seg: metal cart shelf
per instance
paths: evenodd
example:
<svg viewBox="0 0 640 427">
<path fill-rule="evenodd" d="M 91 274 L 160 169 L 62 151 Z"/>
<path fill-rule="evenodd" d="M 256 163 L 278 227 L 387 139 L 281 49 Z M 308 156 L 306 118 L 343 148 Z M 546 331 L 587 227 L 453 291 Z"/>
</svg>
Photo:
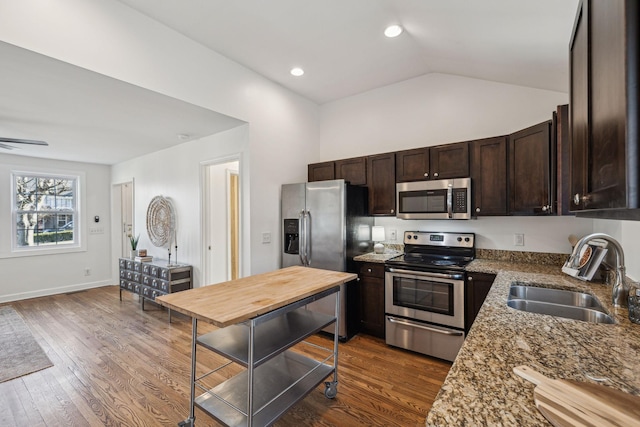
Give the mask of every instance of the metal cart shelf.
<svg viewBox="0 0 640 427">
<path fill-rule="evenodd" d="M 193 317 L 192 330 L 191 414 L 189 418 L 181 422 L 178 426 L 193 427 L 195 420 L 194 407 L 198 408 L 228 426 L 266 426 L 272 424 L 291 407 L 333 374 L 333 380 L 325 383 L 325 397 L 334 398 L 337 393 L 337 375 L 340 302 L 339 297 L 340 286 L 336 286 L 282 307 L 257 316 L 244 322 L 219 329 L 201 336 L 197 335 L 197 318 Z M 202 385 L 201 381 L 217 369 L 197 378 L 196 371 L 197 346 L 208 349 L 246 368 L 243 372 L 210 389 Z M 295 352 L 290 348 L 333 323 L 335 327 L 333 348 L 324 360 L 316 360 Z M 335 315 L 331 316 L 306 310 L 306 305 L 332 294 L 336 295 Z M 205 392 L 196 397 L 196 387 Z"/>
</svg>

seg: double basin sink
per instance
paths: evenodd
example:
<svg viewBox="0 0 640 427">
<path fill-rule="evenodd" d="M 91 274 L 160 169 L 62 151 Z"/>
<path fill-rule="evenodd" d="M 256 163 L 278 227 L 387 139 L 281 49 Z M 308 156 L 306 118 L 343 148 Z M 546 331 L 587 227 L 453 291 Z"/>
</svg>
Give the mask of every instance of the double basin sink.
<svg viewBox="0 0 640 427">
<path fill-rule="evenodd" d="M 516 282 L 511 285 L 507 305 L 512 308 L 523 311 L 560 317 L 589 322 L 611 324 L 615 323 L 614 318 L 609 315 L 597 298 L 587 293 L 524 285 Z"/>
</svg>

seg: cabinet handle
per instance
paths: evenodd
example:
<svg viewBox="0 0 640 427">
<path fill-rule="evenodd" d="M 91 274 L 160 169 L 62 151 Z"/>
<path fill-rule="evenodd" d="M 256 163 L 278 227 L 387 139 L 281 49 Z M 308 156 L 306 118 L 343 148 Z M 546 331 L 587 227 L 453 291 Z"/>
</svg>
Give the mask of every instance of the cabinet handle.
<svg viewBox="0 0 640 427">
<path fill-rule="evenodd" d="M 436 171 L 434 174 L 434 177 L 438 177 L 439 175 Z"/>
<path fill-rule="evenodd" d="M 471 277 L 470 275 L 468 278 L 469 281 L 472 281 L 473 279 L 472 275 Z"/>
<path fill-rule="evenodd" d="M 389 212 L 393 214 L 394 213 L 394 209 L 390 209 L 392 210 Z"/>
<path fill-rule="evenodd" d="M 478 207 L 474 210 L 478 213 L 481 211 L 480 207 Z"/>
<path fill-rule="evenodd" d="M 370 273 L 373 271 L 371 270 L 373 269 L 369 268 L 366 270 Z"/>
<path fill-rule="evenodd" d="M 582 201 L 582 203 L 588 203 L 590 200 L 591 202 L 591 196 L 589 195 L 580 196 L 579 193 L 576 193 L 573 197 L 573 202 L 575 205 L 579 205 Z"/>
<path fill-rule="evenodd" d="M 424 177 L 428 177 L 429 175 L 429 174 L 427 171 L 425 174 L 424 172 Z"/>
</svg>

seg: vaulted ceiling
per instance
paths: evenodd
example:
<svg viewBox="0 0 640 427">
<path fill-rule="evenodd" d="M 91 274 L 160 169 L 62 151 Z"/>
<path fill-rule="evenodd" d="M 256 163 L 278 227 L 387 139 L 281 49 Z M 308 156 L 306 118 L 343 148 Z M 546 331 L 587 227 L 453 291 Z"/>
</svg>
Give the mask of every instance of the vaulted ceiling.
<svg viewBox="0 0 640 427">
<path fill-rule="evenodd" d="M 320 105 L 363 92 L 429 73 L 444 73 L 563 92 L 568 92 L 568 45 L 578 0 L 149 0 L 112 0 L 120 2 Z M 55 140 L 62 141 L 47 152 L 47 157 L 67 160 L 94 161 L 109 164 L 184 142 L 175 136 L 186 132 L 192 138 L 211 134 L 238 125 L 238 121 L 212 111 L 161 95 L 0 42 L 0 57 L 4 58 L 0 72 L 0 136 Z M 386 38 L 382 32 L 388 24 L 401 24 L 405 31 L 397 38 Z M 39 156 L 38 147 L 24 147 L 15 154 Z M 302 77 L 294 77 L 288 72 L 294 65 L 306 70 Z"/>
</svg>

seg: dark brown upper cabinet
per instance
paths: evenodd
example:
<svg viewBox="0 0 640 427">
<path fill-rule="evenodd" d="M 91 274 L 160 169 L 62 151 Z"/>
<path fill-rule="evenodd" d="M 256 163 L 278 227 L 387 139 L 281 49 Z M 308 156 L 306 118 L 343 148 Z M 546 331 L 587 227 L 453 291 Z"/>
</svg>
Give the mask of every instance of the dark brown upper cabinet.
<svg viewBox="0 0 640 427">
<path fill-rule="evenodd" d="M 551 173 L 552 152 L 551 135 L 552 121 L 547 121 L 509 135 L 508 155 L 509 159 L 509 214 L 514 215 L 533 215 L 553 213 L 555 189 L 553 185 Z"/>
<path fill-rule="evenodd" d="M 369 211 L 370 215 L 378 215 L 395 216 L 396 183 L 395 178 L 395 153 L 387 153 L 367 157 L 367 185 L 369 193 Z"/>
<path fill-rule="evenodd" d="M 553 115 L 553 123 L 552 136 L 555 136 L 556 142 L 556 207 L 555 212 L 559 215 L 573 215 L 570 211 L 570 204 L 571 200 L 570 193 L 570 149 L 569 126 L 569 106 L 567 104 L 558 106 L 556 111 Z"/>
<path fill-rule="evenodd" d="M 469 142 L 461 142 L 455 143 L 409 150 L 405 150 L 396 152 L 396 182 L 402 182 L 419 181 L 423 180 L 457 178 L 469 176 Z"/>
<path fill-rule="evenodd" d="M 406 182 L 427 180 L 430 179 L 429 174 L 429 169 L 430 165 L 429 158 L 430 151 L 428 147 L 422 148 L 400 151 L 396 152 L 396 182 Z"/>
<path fill-rule="evenodd" d="M 367 180 L 366 163 L 367 165 L 366 157 L 359 157 L 357 158 L 353 158 L 335 161 L 335 179 L 343 179 L 353 185 L 367 185 Z"/>
<path fill-rule="evenodd" d="M 469 177 L 469 142 L 461 142 L 457 143 L 447 144 L 438 146 L 430 147 L 430 169 L 431 179 L 444 179 L 464 177 Z"/>
<path fill-rule="evenodd" d="M 601 1 L 583 0 L 579 5 L 569 46 L 570 60 L 570 119 L 571 157 L 569 206 L 580 215 L 607 218 L 623 218 L 630 214 L 630 219 L 640 219 L 639 213 L 627 210 L 640 208 L 639 149 L 639 91 L 638 66 L 640 47 L 640 8 L 638 0 L 621 0 Z"/>
<path fill-rule="evenodd" d="M 472 200 L 472 213 L 477 216 L 492 215 L 507 215 L 508 211 L 507 206 L 507 136 L 496 137 L 470 142 L 471 158 Z"/>
<path fill-rule="evenodd" d="M 335 179 L 335 162 L 331 161 L 330 162 L 326 162 L 311 164 L 308 165 L 308 182 L 311 182 Z"/>
</svg>

